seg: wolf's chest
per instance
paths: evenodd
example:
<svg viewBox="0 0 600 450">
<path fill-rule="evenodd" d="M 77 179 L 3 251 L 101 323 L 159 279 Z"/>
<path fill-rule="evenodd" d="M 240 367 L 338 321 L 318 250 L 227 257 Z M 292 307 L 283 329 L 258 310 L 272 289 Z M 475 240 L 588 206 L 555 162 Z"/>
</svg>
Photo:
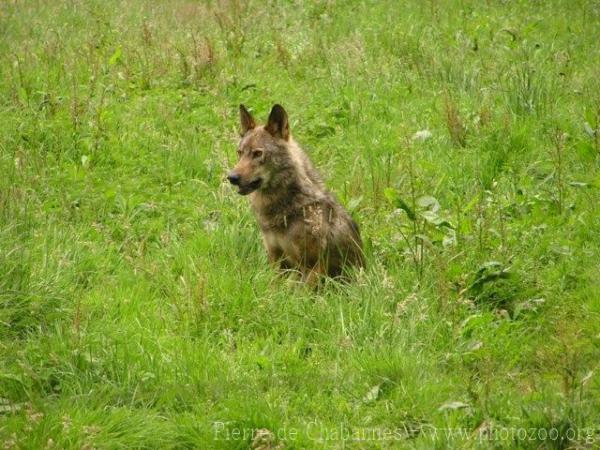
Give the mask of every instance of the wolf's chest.
<svg viewBox="0 0 600 450">
<path fill-rule="evenodd" d="M 263 233 L 270 232 L 281 234 L 288 234 L 290 229 L 301 227 L 307 232 L 316 236 L 322 233 L 327 226 L 332 220 L 332 210 L 323 205 L 318 202 L 313 203 L 295 208 L 291 208 L 286 211 L 269 212 L 265 214 L 264 210 L 255 210 Z"/>
<path fill-rule="evenodd" d="M 321 205 L 313 204 L 299 209 L 295 214 L 287 215 L 282 215 L 276 218 L 272 217 L 267 221 L 259 217 L 264 243 L 268 250 L 294 260 L 305 259 L 309 255 L 318 255 L 326 246 L 326 239 L 329 223 Z"/>
</svg>

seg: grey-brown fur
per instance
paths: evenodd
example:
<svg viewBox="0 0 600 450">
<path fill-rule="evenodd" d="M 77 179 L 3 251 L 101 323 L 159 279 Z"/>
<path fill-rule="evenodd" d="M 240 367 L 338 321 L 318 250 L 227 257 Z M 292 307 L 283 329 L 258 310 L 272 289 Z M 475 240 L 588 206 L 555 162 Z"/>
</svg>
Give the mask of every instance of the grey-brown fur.
<svg viewBox="0 0 600 450">
<path fill-rule="evenodd" d="M 322 180 L 309 159 L 290 135 L 287 115 L 281 106 L 275 104 L 265 126 L 257 126 L 255 120 L 242 104 L 240 110 L 242 136 L 238 149 L 239 161 L 227 178 L 239 188 L 240 195 L 250 195 L 250 201 L 261 229 L 264 242 L 270 261 L 284 269 L 292 269 L 300 272 L 302 279 L 312 284 L 322 275 L 334 277 L 342 275 L 344 266 L 349 265 L 360 267 L 364 266 L 361 238 L 357 226 L 346 211 L 326 189 Z"/>
</svg>

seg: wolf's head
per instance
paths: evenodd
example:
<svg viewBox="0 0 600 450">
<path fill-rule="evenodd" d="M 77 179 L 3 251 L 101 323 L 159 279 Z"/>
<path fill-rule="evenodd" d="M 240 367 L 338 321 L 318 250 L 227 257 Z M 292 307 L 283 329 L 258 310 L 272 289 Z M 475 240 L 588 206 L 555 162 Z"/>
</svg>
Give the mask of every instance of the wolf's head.
<svg viewBox="0 0 600 450">
<path fill-rule="evenodd" d="M 238 186 L 240 195 L 246 195 L 259 189 L 266 189 L 273 174 L 277 169 L 278 163 L 285 152 L 287 144 L 290 139 L 288 120 L 287 114 L 282 106 L 275 104 L 272 109 L 266 125 L 258 126 L 250 113 L 244 105 L 240 105 L 241 139 L 238 148 L 238 163 L 229 173 L 227 177 L 231 184 Z"/>
</svg>

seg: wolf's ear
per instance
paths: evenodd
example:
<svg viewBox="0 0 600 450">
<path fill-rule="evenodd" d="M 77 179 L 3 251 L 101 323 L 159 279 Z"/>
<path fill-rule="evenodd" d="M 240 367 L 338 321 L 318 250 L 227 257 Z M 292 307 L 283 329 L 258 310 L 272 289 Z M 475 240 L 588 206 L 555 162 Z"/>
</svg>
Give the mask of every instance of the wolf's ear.
<svg viewBox="0 0 600 450">
<path fill-rule="evenodd" d="M 246 132 L 256 127 L 256 123 L 250 112 L 246 108 L 243 104 L 240 104 L 240 123 L 241 127 L 240 128 L 240 132 L 242 136 L 246 134 Z"/>
<path fill-rule="evenodd" d="M 268 122 L 265 128 L 270 134 L 276 137 L 280 137 L 284 139 L 284 140 L 288 140 L 289 136 L 289 132 L 288 117 L 286 112 L 282 106 L 278 104 L 275 104 L 272 109 L 268 119 Z"/>
</svg>

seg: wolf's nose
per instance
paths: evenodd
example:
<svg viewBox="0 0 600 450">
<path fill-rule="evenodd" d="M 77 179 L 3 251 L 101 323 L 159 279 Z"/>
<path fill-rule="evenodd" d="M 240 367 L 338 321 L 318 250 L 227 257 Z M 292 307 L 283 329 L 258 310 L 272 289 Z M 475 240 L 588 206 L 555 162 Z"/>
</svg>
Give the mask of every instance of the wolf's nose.
<svg viewBox="0 0 600 450">
<path fill-rule="evenodd" d="M 227 177 L 227 178 L 231 184 L 235 185 L 239 185 L 240 180 L 240 176 L 238 174 L 234 173 L 229 173 Z"/>
</svg>

